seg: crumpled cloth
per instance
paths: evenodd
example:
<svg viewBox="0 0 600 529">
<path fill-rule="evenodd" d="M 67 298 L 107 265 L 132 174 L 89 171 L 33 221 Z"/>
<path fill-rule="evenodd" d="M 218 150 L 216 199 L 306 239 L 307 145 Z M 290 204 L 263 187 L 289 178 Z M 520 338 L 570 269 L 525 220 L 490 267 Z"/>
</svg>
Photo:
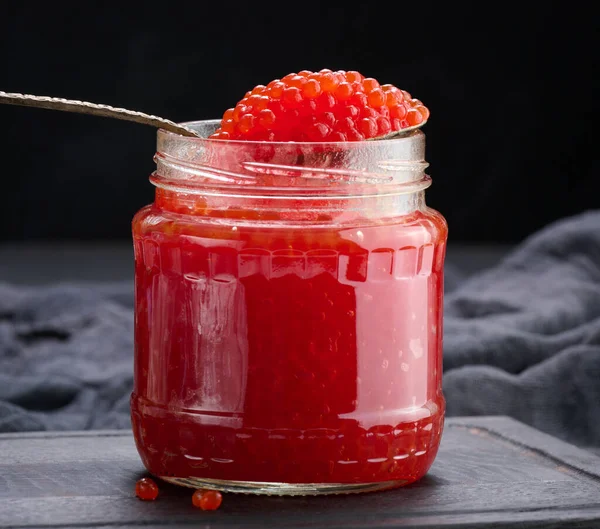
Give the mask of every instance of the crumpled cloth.
<svg viewBox="0 0 600 529">
<path fill-rule="evenodd" d="M 444 343 L 444 387 L 448 415 L 507 415 L 553 435 L 582 446 L 600 447 L 600 211 L 591 211 L 553 224 L 530 237 L 496 266 L 465 281 L 446 297 Z"/>
</svg>

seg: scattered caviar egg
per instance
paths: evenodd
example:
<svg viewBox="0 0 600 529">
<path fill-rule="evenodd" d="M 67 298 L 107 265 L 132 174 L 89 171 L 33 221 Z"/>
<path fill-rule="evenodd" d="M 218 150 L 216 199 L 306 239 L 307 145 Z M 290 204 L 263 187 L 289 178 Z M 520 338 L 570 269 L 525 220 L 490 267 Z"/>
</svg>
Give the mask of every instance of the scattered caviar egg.
<svg viewBox="0 0 600 529">
<path fill-rule="evenodd" d="M 357 141 L 381 137 L 408 127 L 422 125 L 429 117 L 429 109 L 418 99 L 413 99 L 410 93 L 391 84 L 382 84 L 375 78 L 362 76 L 361 72 L 323 69 L 317 72 L 303 70 L 298 73 L 290 73 L 265 85 L 258 85 L 246 93 L 238 103 L 224 112 L 219 128 L 209 138 L 214 139 L 261 141 L 310 141 L 314 142 L 337 141 Z"/>
<path fill-rule="evenodd" d="M 217 510 L 220 506 L 222 502 L 222 495 L 220 492 L 212 490 L 205 490 L 201 489 L 195 491 L 192 496 L 192 502 L 194 506 L 201 509 L 206 511 L 213 510 Z"/>
<path fill-rule="evenodd" d="M 158 497 L 159 491 L 157 484 L 150 478 L 145 477 L 141 479 L 136 482 L 135 491 L 136 496 L 141 500 L 146 501 L 154 501 Z"/>
</svg>

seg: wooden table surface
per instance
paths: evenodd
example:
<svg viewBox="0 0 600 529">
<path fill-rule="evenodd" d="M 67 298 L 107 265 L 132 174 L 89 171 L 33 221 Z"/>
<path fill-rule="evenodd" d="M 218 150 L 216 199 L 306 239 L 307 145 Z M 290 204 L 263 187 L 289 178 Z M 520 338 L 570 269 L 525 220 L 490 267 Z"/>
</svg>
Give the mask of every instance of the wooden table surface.
<svg viewBox="0 0 600 529">
<path fill-rule="evenodd" d="M 191 505 L 191 490 L 160 483 L 161 494 L 157 502 L 141 502 L 133 494 L 135 481 L 146 474 L 135 449 L 131 435 L 126 431 L 0 434 L 0 528 L 135 528 L 166 529 L 178 527 L 200 527 L 204 529 L 253 527 L 268 528 L 392 529 L 397 527 L 526 528 L 600 527 L 600 458 L 505 417 L 480 417 L 476 418 L 452 418 L 447 421 L 439 455 L 428 475 L 418 483 L 391 491 L 344 496 L 280 498 L 226 494 L 221 509 L 215 512 L 202 512 Z"/>
</svg>

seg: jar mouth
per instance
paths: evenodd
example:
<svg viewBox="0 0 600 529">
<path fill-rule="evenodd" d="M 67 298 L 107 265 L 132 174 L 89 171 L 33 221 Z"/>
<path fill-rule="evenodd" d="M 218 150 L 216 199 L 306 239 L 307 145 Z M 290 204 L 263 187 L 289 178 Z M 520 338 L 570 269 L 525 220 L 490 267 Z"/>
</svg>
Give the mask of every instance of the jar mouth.
<svg viewBox="0 0 600 529">
<path fill-rule="evenodd" d="M 428 165 L 424 158 L 426 136 L 419 129 L 403 137 L 372 141 L 344 142 L 280 142 L 210 139 L 209 136 L 220 126 L 220 119 L 187 122 L 182 124 L 200 133 L 200 137 L 183 136 L 160 129 L 157 135 L 156 170 L 150 179 L 157 187 L 190 193 L 207 193 L 207 188 L 231 190 L 233 186 L 239 192 L 246 188 L 267 195 L 331 195 L 399 194 L 412 193 L 428 188 L 432 181 L 424 172 Z"/>
</svg>

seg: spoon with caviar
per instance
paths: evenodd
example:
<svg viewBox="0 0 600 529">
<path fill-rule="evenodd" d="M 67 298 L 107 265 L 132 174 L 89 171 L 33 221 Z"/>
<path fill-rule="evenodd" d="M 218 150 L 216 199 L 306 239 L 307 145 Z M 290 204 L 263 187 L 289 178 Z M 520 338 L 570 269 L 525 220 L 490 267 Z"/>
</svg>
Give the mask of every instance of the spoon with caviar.
<svg viewBox="0 0 600 529">
<path fill-rule="evenodd" d="M 317 72 L 304 70 L 253 88 L 232 108 L 226 110 L 217 129 L 208 138 L 226 140 L 305 142 L 335 142 L 389 139 L 405 136 L 424 125 L 429 117 L 429 111 L 419 99 L 413 99 L 409 93 L 390 84 L 381 85 L 376 79 L 365 77 L 357 71 L 333 71 L 326 69 Z M 0 91 L 0 103 L 49 109 L 114 118 L 148 125 L 185 136 L 199 137 L 199 133 L 184 123 L 179 124 L 167 119 L 137 111 L 82 101 Z"/>
</svg>

